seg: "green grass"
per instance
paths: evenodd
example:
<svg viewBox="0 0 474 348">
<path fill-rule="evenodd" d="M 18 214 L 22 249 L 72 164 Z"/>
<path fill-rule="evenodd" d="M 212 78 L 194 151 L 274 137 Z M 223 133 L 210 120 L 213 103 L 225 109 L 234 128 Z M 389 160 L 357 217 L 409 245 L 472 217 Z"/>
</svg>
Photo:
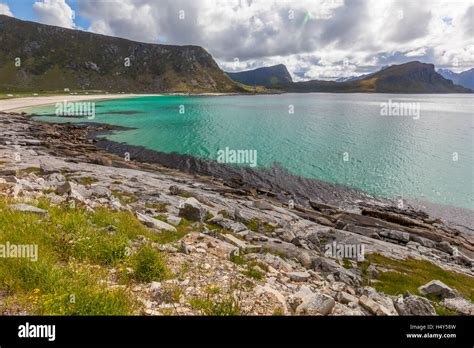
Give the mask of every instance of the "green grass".
<svg viewBox="0 0 474 348">
<path fill-rule="evenodd" d="M 420 295 L 417 288 L 433 280 L 439 280 L 452 288 L 457 290 L 468 299 L 474 302 L 474 278 L 467 275 L 443 269 L 426 260 L 418 260 L 410 258 L 403 260 L 394 260 L 378 254 L 371 254 L 366 257 L 365 262 L 359 265 L 365 277 L 367 277 L 366 273 L 367 267 L 371 264 L 375 264 L 380 265 L 390 270 L 381 273 L 373 285 L 377 290 L 390 295 L 398 295 L 409 291 L 414 294 Z"/>
<path fill-rule="evenodd" d="M 264 279 L 264 274 L 258 270 L 252 267 L 248 267 L 248 269 L 244 271 L 242 271 L 242 274 L 250 278 L 260 281 Z"/>
<path fill-rule="evenodd" d="M 78 177 L 80 178 L 75 178 L 75 181 L 80 184 L 85 185 L 90 185 L 94 183 L 98 182 L 98 179 L 90 177 Z"/>
<path fill-rule="evenodd" d="M 251 219 L 248 223 L 246 223 L 247 228 L 255 232 L 266 233 L 271 233 L 275 231 L 276 227 L 266 222 L 253 218 L 255 219 Z"/>
<path fill-rule="evenodd" d="M 165 213 L 169 210 L 167 208 L 168 204 L 169 203 L 151 203 L 153 204 L 148 203 L 144 206 L 147 208 L 154 209 L 158 212 Z"/>
<path fill-rule="evenodd" d="M 153 239 L 158 243 L 165 244 L 175 242 L 179 240 L 193 230 L 192 222 L 187 220 L 183 218 L 178 226 L 175 226 L 177 231 L 175 232 L 162 230 L 159 234 L 155 235 Z"/>
<path fill-rule="evenodd" d="M 143 246 L 137 253 L 131 257 L 131 263 L 133 271 L 132 275 L 135 280 L 141 282 L 161 281 L 169 277 L 169 271 L 166 265 L 165 259 L 161 253 L 157 250 L 149 246 Z"/>
<path fill-rule="evenodd" d="M 112 192 L 112 196 L 119 200 L 122 205 L 125 205 L 133 203 L 138 201 L 137 197 L 132 193 L 124 191 L 117 191 L 113 190 Z"/>
<path fill-rule="evenodd" d="M 197 310 L 201 315 L 214 316 L 237 316 L 241 315 L 241 308 L 239 300 L 234 297 L 231 290 L 224 293 L 219 287 L 207 287 L 203 296 L 193 298 L 189 300 L 189 303 L 193 309 Z"/>
<path fill-rule="evenodd" d="M 134 313 L 135 303 L 123 289 L 109 290 L 103 281 L 110 266 L 127 259 L 126 249 L 128 238 L 136 237 L 140 232 L 146 232 L 137 220 L 130 213 L 101 211 L 91 213 L 79 208 L 75 209 L 51 206 L 47 200 L 41 200 L 35 205 L 49 211 L 45 216 L 9 210 L 6 206 L 16 202 L 0 197 L 0 244 L 32 244 L 38 246 L 38 258 L 36 262 L 23 258 L 4 258 L 0 264 L 0 289 L 7 291 L 6 304 L 14 304 L 26 309 L 28 313 L 44 315 L 124 315 Z M 117 226 L 113 233 L 103 227 L 111 225 Z"/>
<path fill-rule="evenodd" d="M 40 168 L 36 167 L 27 167 L 29 168 L 24 168 L 19 170 L 19 174 L 20 176 L 25 175 L 27 175 L 31 173 L 38 174 L 40 173 Z"/>
</svg>

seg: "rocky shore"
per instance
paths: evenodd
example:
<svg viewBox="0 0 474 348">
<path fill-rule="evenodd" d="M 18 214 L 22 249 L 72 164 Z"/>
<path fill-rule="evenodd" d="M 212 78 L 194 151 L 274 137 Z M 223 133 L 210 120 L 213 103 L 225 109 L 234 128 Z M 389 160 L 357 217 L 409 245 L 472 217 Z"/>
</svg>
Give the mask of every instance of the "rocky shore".
<svg viewBox="0 0 474 348">
<path fill-rule="evenodd" d="M 121 284 L 114 279 L 117 269 L 111 268 L 106 282 L 110 288 L 125 287 L 140 304 L 138 314 L 156 315 L 171 314 L 183 315 L 216 314 L 203 304 L 203 298 L 212 303 L 226 303 L 233 310 L 226 314 L 268 315 L 435 315 L 441 308 L 458 314 L 473 315 L 472 290 L 474 286 L 474 238 L 421 211 L 394 206 L 389 203 L 363 197 L 349 207 L 314 201 L 288 203 L 279 198 L 282 193 L 221 179 L 187 174 L 152 163 L 136 162 L 133 156 L 112 154 L 96 146 L 102 141 L 93 135 L 114 130 L 112 126 L 93 124 L 58 124 L 35 121 L 24 114 L 0 113 L 0 194 L 25 205 L 9 206 L 28 214 L 48 214 L 48 210 L 40 211 L 33 207 L 40 197 L 46 198 L 54 205 L 68 204 L 91 212 L 102 207 L 114 211 L 129 211 L 149 232 L 158 237 L 156 241 L 143 236 L 129 242 L 131 254 L 143 243 L 149 243 L 164 254 L 172 276 L 167 280 Z M 403 263 L 429 265 L 439 271 L 428 274 L 412 291 L 394 292 L 387 274 L 410 278 L 410 266 L 405 271 Z M 458 275 L 470 282 L 471 293 L 454 280 L 449 285 L 437 278 L 439 274 Z"/>
</svg>

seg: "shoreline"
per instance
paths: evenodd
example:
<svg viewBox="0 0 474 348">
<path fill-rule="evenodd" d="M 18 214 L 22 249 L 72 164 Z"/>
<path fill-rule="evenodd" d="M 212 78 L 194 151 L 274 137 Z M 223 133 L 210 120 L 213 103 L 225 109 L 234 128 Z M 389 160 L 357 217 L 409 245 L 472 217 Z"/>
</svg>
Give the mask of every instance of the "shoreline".
<svg viewBox="0 0 474 348">
<path fill-rule="evenodd" d="M 360 210 L 360 203 L 368 205 L 393 206 L 397 205 L 398 201 L 397 197 L 386 197 L 378 196 L 350 186 L 323 181 L 315 178 L 309 178 L 293 174 L 283 167 L 277 164 L 269 168 L 253 168 L 221 164 L 214 160 L 198 158 L 188 154 L 166 153 L 139 146 L 111 140 L 106 138 L 107 133 L 134 128 L 114 126 L 104 123 L 75 122 L 76 125 L 94 125 L 107 127 L 107 131 L 92 133 L 88 136 L 96 141 L 95 145 L 109 153 L 122 157 L 127 152 L 133 160 L 149 164 L 154 163 L 164 167 L 188 174 L 208 176 L 218 180 L 223 180 L 229 187 L 264 192 L 286 205 L 289 200 L 307 207 L 311 206 L 308 202 L 313 201 L 355 211 Z M 446 224 L 474 236 L 474 210 L 467 208 L 428 201 L 420 198 L 412 197 L 403 200 L 408 209 L 425 212 L 434 217 L 443 219 Z M 42 117 L 34 114 L 27 117 Z"/>
<path fill-rule="evenodd" d="M 229 188 L 239 195 L 264 196 L 287 206 L 290 199 L 297 205 L 306 209 L 322 209 L 313 207 L 326 206 L 330 209 L 340 209 L 360 214 L 365 208 L 385 209 L 417 218 L 441 221 L 451 228 L 459 229 L 466 234 L 474 238 L 473 228 L 474 212 L 465 208 L 450 206 L 429 202 L 419 199 L 405 199 L 405 208 L 401 209 L 396 207 L 397 203 L 395 199 L 374 196 L 361 190 L 344 185 L 331 183 L 315 179 L 305 178 L 291 174 L 284 168 L 277 165 L 271 168 L 258 169 L 222 164 L 212 160 L 200 159 L 190 155 L 183 155 L 176 153 L 165 153 L 138 146 L 108 140 L 102 136 L 115 131 L 121 131 L 129 128 L 101 123 L 90 123 L 86 122 L 60 124 L 33 120 L 32 115 L 26 115 L 27 118 L 44 125 L 51 125 L 75 129 L 83 128 L 82 134 L 88 142 L 92 142 L 95 149 L 102 151 L 104 156 L 113 156 L 122 160 L 122 164 L 126 169 L 129 163 L 134 163 L 138 168 L 147 169 L 151 166 L 157 165 L 161 170 L 180 175 L 191 175 L 195 178 L 205 179 L 211 182 L 218 182 Z M 446 219 L 445 211 L 453 209 L 456 213 L 458 219 L 461 215 L 465 218 L 461 221 L 449 221 L 449 212 Z M 123 163 L 124 153 L 129 153 L 130 159 Z"/>
<path fill-rule="evenodd" d="M 405 274 L 411 271 L 410 265 L 437 267 L 436 272 L 424 268 L 425 283 L 437 279 L 457 279 L 452 286 L 462 289 L 467 278 L 474 276 L 474 238 L 448 226 L 424 213 L 391 205 L 369 206 L 359 201 L 357 210 L 346 209 L 319 202 L 310 202 L 309 206 L 282 204 L 272 192 L 239 185 L 232 187 L 222 179 L 195 174 L 189 174 L 152 163 L 144 163 L 112 154 L 97 146 L 100 141 L 90 136 L 119 129 L 113 126 L 101 124 L 48 123 L 35 120 L 22 114 L 0 112 L 0 124 L 4 133 L 0 137 L 0 200 L 7 199 L 6 216 L 10 216 L 11 204 L 19 203 L 25 214 L 36 214 L 38 201 L 48 200 L 53 205 L 70 208 L 59 210 L 65 214 L 74 211 L 85 215 L 106 210 L 113 214 L 123 213 L 151 233 L 146 238 L 142 237 L 129 241 L 133 253 L 149 242 L 151 247 L 163 253 L 173 274 L 180 274 L 185 264 L 189 271 L 184 276 L 160 283 L 132 283 L 125 285 L 143 305 L 145 315 L 162 315 L 172 309 L 175 315 L 195 315 L 197 310 L 188 304 L 189 300 L 206 294 L 209 284 L 217 284 L 224 290 L 236 281 L 252 285 L 241 293 L 242 313 L 250 315 L 272 315 L 278 307 L 279 315 L 404 315 L 405 310 L 394 305 L 402 301 L 406 288 L 397 296 L 384 293 L 378 285 L 383 281 L 376 278 L 395 262 L 403 264 Z M 328 245 L 360 246 L 370 265 L 370 278 L 353 256 L 334 257 L 326 253 Z M 303 285 L 307 287 L 306 295 L 318 298 L 324 294 L 332 306 L 323 312 L 315 311 L 305 312 L 304 307 L 292 306 L 293 297 L 300 296 Z M 168 284 L 179 287 L 185 301 L 175 300 L 172 306 L 156 297 L 156 292 Z M 93 233 L 116 235 L 120 230 L 107 218 L 103 229 Z M 48 224 L 48 209 L 54 214 L 54 209 L 41 205 L 41 220 Z M 365 306 L 367 297 L 377 303 L 379 310 Z M 473 310 L 465 307 L 452 307 L 462 315 Z M 107 282 L 112 288 L 118 285 L 113 277 Z M 459 296 L 459 301 L 474 306 L 469 301 Z M 429 308 L 430 315 L 435 315 L 435 308 Z M 349 306 L 346 293 L 352 294 Z M 241 261 L 235 262 L 235 252 Z M 414 315 L 427 315 L 426 311 Z"/>
<path fill-rule="evenodd" d="M 101 94 L 79 95 L 34 96 L 28 97 L 13 97 L 4 99 L 0 99 L 0 112 L 12 112 L 30 107 L 43 106 L 65 101 L 77 102 L 82 101 L 96 101 L 120 99 L 165 96 L 211 96 L 216 97 L 221 96 L 252 95 L 254 94 L 238 93 L 197 93 L 193 94 L 187 93 L 178 93 L 146 94 Z M 278 93 L 270 93 L 274 95 Z"/>
<path fill-rule="evenodd" d="M 349 210 L 358 210 L 360 203 L 368 205 L 392 206 L 397 205 L 397 197 L 390 198 L 373 195 L 360 189 L 345 185 L 332 183 L 312 178 L 308 178 L 292 174 L 286 169 L 276 164 L 270 168 L 254 168 L 225 165 L 209 159 L 200 159 L 188 154 L 166 153 L 149 149 L 144 147 L 113 141 L 104 137 L 111 131 L 92 135 L 91 138 L 98 140 L 96 146 L 110 153 L 120 156 L 128 152 L 132 158 L 144 163 L 154 163 L 186 173 L 208 176 L 222 180 L 229 186 L 238 188 L 251 189 L 267 193 L 284 204 L 290 200 L 309 208 L 311 200 Z M 417 198 L 408 198 L 403 201 L 408 209 L 425 212 L 434 217 L 443 219 L 448 225 L 459 229 L 463 232 L 474 236 L 474 210 L 466 208 L 432 202 Z"/>
</svg>

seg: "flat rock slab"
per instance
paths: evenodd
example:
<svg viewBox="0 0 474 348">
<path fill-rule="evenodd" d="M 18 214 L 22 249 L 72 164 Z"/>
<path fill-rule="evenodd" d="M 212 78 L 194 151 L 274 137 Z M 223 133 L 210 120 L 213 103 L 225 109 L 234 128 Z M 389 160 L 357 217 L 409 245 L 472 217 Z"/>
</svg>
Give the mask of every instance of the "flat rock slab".
<svg viewBox="0 0 474 348">
<path fill-rule="evenodd" d="M 10 209 L 17 211 L 33 213 L 37 214 L 44 215 L 48 214 L 48 211 L 41 209 L 31 205 L 25 204 L 16 204 L 10 206 Z"/>
<path fill-rule="evenodd" d="M 287 273 L 287 275 L 290 279 L 291 280 L 297 282 L 303 282 L 309 280 L 311 276 L 308 272 L 291 272 Z"/>
<path fill-rule="evenodd" d="M 173 232 L 177 232 L 176 228 L 173 226 L 167 223 L 160 220 L 158 220 L 137 212 L 136 215 L 137 215 L 137 219 L 141 222 L 146 226 L 159 229 Z"/>
</svg>

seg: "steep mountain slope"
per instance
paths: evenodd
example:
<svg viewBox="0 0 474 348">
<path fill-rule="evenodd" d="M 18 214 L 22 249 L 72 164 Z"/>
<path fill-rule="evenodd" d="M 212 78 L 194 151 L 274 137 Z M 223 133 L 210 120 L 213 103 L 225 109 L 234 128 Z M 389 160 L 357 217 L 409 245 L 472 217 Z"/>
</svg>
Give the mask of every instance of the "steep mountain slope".
<svg viewBox="0 0 474 348">
<path fill-rule="evenodd" d="M 469 88 L 474 90 L 474 68 L 471 68 L 471 69 L 464 71 L 460 73 L 456 73 L 448 69 L 439 69 L 438 72 L 440 74 L 447 79 L 451 80 L 456 84 L 460 85 L 464 87 Z"/>
<path fill-rule="evenodd" d="M 244 90 L 239 85 L 231 80 L 218 66 L 210 54 L 203 48 L 196 46 L 179 46 L 148 44 L 107 36 L 24 21 L 0 15 L 0 90 L 9 91 L 53 91 L 66 89 L 79 89 L 134 92 L 239 92 Z M 16 66 L 17 58 L 21 59 L 21 66 Z"/>
<path fill-rule="evenodd" d="M 292 82 L 292 78 L 287 69 L 285 65 L 281 64 L 273 66 L 258 68 L 258 69 L 235 73 L 227 72 L 227 75 L 233 80 L 240 83 L 251 86 L 263 86 L 271 88 L 287 84 Z"/>
</svg>

